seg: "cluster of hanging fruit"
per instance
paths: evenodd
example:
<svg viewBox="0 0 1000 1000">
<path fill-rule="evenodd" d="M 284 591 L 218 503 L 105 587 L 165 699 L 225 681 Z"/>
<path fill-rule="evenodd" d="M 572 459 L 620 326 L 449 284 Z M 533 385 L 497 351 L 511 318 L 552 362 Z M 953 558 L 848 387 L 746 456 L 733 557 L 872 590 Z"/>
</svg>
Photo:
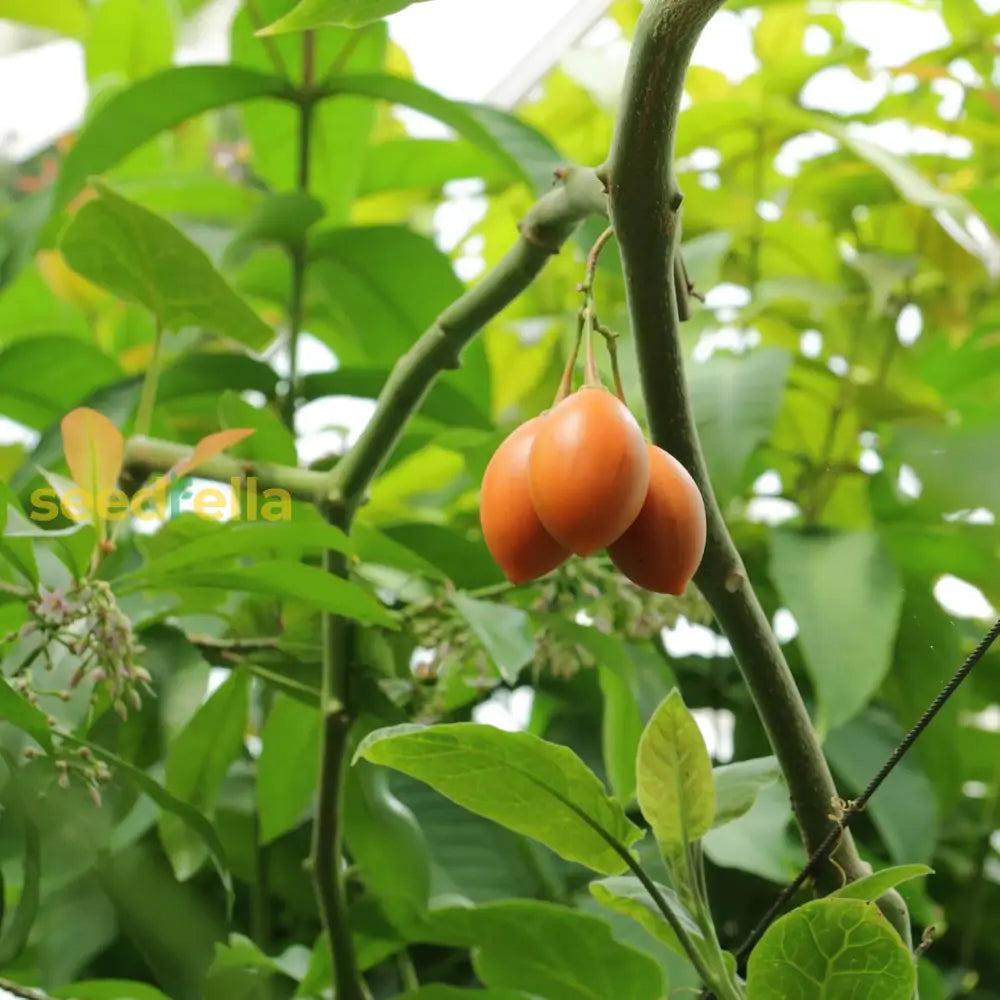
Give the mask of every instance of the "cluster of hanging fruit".
<svg viewBox="0 0 1000 1000">
<path fill-rule="evenodd" d="M 653 592 L 682 595 L 702 560 L 706 539 L 706 518 L 702 495 L 688 471 L 672 455 L 645 440 L 641 428 L 624 402 L 614 352 L 612 356 L 618 396 L 602 386 L 593 354 L 593 321 L 586 324 L 587 356 L 585 384 L 573 393 L 570 388 L 575 355 L 571 357 L 553 407 L 521 425 L 506 438 L 490 460 L 483 479 L 480 506 L 481 523 L 487 548 L 509 581 L 518 585 L 548 574 L 574 554 L 584 557 L 605 548 L 617 569 L 638 586 Z"/>
</svg>

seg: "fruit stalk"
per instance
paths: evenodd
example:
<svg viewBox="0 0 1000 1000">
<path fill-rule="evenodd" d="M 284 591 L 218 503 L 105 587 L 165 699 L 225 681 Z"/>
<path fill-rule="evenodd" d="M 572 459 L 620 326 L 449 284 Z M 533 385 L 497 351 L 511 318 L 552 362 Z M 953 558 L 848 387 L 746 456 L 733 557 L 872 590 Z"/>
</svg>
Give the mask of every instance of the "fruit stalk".
<svg viewBox="0 0 1000 1000">
<path fill-rule="evenodd" d="M 622 100 L 609 159 L 599 171 L 608 185 L 612 219 L 621 252 L 628 303 L 653 441 L 675 456 L 692 474 L 706 502 L 707 546 L 696 580 L 730 642 L 772 746 L 786 776 L 795 814 L 809 853 L 813 851 L 828 833 L 835 785 L 800 694 L 724 522 L 703 459 L 684 376 L 675 263 L 679 239 L 681 195 L 673 167 L 674 141 L 687 66 L 701 31 L 721 4 L 721 0 L 649 0 L 637 24 Z M 830 863 L 816 873 L 817 888 L 826 893 L 840 886 L 839 866 L 851 881 L 866 873 L 848 832 Z M 880 900 L 880 906 L 906 939 L 910 933 L 907 912 L 897 893 Z"/>
</svg>

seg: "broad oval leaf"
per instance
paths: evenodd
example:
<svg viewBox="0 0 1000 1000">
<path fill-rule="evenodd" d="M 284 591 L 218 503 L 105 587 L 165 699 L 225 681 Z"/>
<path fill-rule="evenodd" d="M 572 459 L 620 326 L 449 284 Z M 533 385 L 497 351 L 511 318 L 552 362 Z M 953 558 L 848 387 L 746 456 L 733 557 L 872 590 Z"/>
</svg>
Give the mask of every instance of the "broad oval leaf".
<svg viewBox="0 0 1000 1000">
<path fill-rule="evenodd" d="M 663 973 L 651 957 L 617 940 L 604 920 L 561 905 L 531 900 L 499 901 L 471 908 L 460 907 L 431 911 L 424 927 L 414 930 L 414 939 L 475 949 L 473 961 L 479 979 L 488 987 L 522 990 L 549 1000 L 657 1000 L 667 994 Z"/>
<path fill-rule="evenodd" d="M 259 349 L 272 338 L 272 331 L 229 285 L 201 249 L 165 219 L 124 198 L 102 184 L 98 186 L 99 196 L 86 202 L 73 217 L 61 236 L 60 248 L 71 268 L 123 299 L 144 305 L 164 327 L 175 330 L 194 325 Z"/>
<path fill-rule="evenodd" d="M 60 209 L 83 188 L 91 176 L 104 172 L 160 133 L 202 112 L 237 102 L 266 97 L 291 99 L 290 85 L 279 77 L 236 66 L 187 66 L 168 69 L 149 77 L 114 95 L 89 119 L 63 161 L 54 196 L 54 210 Z"/>
<path fill-rule="evenodd" d="M 640 740 L 637 764 L 637 798 L 643 814 L 649 823 L 661 848 L 670 853 L 683 849 L 686 844 L 702 837 L 711 829 L 715 811 L 715 798 L 711 760 L 697 724 L 685 705 L 679 692 L 675 688 L 654 712 Z"/>
<path fill-rule="evenodd" d="M 114 489 L 123 464 L 124 456 L 124 441 L 120 431 L 106 416 L 90 408 L 80 407 L 67 414 L 61 422 L 61 429 L 65 458 L 74 481 L 92 501 L 96 508 L 101 497 Z"/>
<path fill-rule="evenodd" d="M 507 989 L 492 989 L 464 988 L 446 984 L 433 983 L 422 986 L 418 988 L 399 995 L 397 1000 L 529 1000 L 529 994 Z"/>
<path fill-rule="evenodd" d="M 53 997 L 69 1000 L 169 1000 L 165 994 L 146 983 L 119 980 L 89 980 L 76 983 L 50 991 Z"/>
<path fill-rule="evenodd" d="M 604 874 L 619 874 L 627 866 L 615 844 L 626 847 L 641 837 L 641 831 L 628 820 L 620 804 L 608 797 L 599 780 L 572 751 L 525 732 L 507 732 L 473 722 L 431 726 L 403 725 L 374 731 L 360 743 L 356 756 L 396 769 L 428 784 L 453 801 L 512 830 L 538 840 L 567 860 L 575 861 Z"/>
<path fill-rule="evenodd" d="M 933 874 L 934 870 L 924 864 L 909 864 L 890 867 L 866 876 L 848 884 L 831 894 L 835 897 L 861 900 L 865 902 L 872 902 L 878 899 L 886 892 L 907 881 Z"/>
<path fill-rule="evenodd" d="M 888 554 L 878 536 L 872 532 L 804 533 L 775 529 L 771 541 L 770 574 L 786 607 L 792 612 L 799 627 L 798 641 L 819 699 L 819 729 L 833 730 L 856 715 L 880 686 L 889 668 L 904 595 L 902 585 Z"/>
<path fill-rule="evenodd" d="M 775 757 L 764 757 L 720 766 L 713 769 L 716 806 L 713 827 L 718 827 L 741 817 L 751 809 L 760 791 L 780 780 L 783 774 Z"/>
<path fill-rule="evenodd" d="M 826 898 L 808 903 L 776 921 L 768 930 L 749 957 L 746 1000 L 838 1000 L 843 996 L 854 1000 L 911 1000 L 917 973 L 912 957 L 891 925 L 873 904 L 851 899 Z"/>
</svg>

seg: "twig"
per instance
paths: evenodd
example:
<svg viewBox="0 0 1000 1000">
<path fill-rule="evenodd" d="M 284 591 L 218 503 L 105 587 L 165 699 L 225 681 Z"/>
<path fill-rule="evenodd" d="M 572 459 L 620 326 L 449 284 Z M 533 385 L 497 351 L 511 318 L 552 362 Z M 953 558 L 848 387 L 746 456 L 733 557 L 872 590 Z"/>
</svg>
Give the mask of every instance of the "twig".
<svg viewBox="0 0 1000 1000">
<path fill-rule="evenodd" d="M 696 581 L 726 634 L 788 784 L 794 811 L 808 850 L 812 853 L 827 835 L 829 804 L 837 791 L 800 694 L 724 522 L 704 463 L 686 385 L 679 327 L 678 291 L 674 261 L 679 238 L 681 195 L 673 167 L 674 139 L 687 65 L 700 32 L 720 5 L 720 0 L 649 0 L 637 25 L 623 99 L 609 161 L 602 170 L 608 185 L 612 218 L 621 252 L 628 302 L 653 440 L 682 462 L 698 483 L 706 504 L 709 538 Z M 848 834 L 837 850 L 837 862 L 851 880 L 861 877 L 866 871 Z M 909 918 L 898 893 L 881 903 L 900 932 L 909 936 Z M 834 866 L 825 864 L 816 874 L 820 889 L 831 890 L 841 883 Z"/>
<path fill-rule="evenodd" d="M 248 461 L 220 455 L 199 464 L 195 470 L 200 478 L 226 483 L 241 482 L 246 476 L 255 478 L 261 490 L 272 488 L 284 489 L 294 498 L 312 501 L 325 497 L 328 487 L 329 473 L 263 462 Z M 124 467 L 131 472 L 148 471 L 166 472 L 180 462 L 191 457 L 193 449 L 184 445 L 143 437 L 132 437 L 125 444 Z"/>
<path fill-rule="evenodd" d="M 38 990 L 24 986 L 0 977 L 0 989 L 25 1000 L 54 1000 L 50 996 Z M 67 1000 L 74 1000 L 74 998 L 67 998 Z"/>
<path fill-rule="evenodd" d="M 583 219 L 606 212 L 606 201 L 601 183 L 594 171 L 576 167 L 563 168 L 558 186 L 543 196 L 525 216 L 520 226 L 521 238 L 489 274 L 450 306 L 395 365 L 386 382 L 373 415 L 357 442 L 333 469 L 331 484 L 352 507 L 362 500 L 367 487 L 387 459 L 401 431 L 440 372 L 458 367 L 461 351 L 482 326 L 524 291 Z"/>
</svg>

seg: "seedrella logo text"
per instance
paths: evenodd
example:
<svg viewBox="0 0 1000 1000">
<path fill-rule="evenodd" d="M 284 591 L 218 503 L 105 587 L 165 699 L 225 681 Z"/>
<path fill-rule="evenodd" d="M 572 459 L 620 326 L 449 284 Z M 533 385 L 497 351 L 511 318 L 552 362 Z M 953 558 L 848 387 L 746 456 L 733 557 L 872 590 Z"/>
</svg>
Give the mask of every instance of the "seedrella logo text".
<svg viewBox="0 0 1000 1000">
<path fill-rule="evenodd" d="M 72 480 L 45 473 L 49 486 L 36 489 L 30 496 L 30 518 L 37 522 L 49 522 L 61 515 L 75 522 L 110 522 L 134 519 L 141 521 L 165 521 L 189 510 L 198 516 L 218 520 L 235 517 L 244 520 L 284 521 L 291 519 L 291 497 L 287 490 L 271 487 L 260 489 L 258 480 L 250 475 L 231 477 L 228 491 L 213 485 L 196 486 L 190 473 L 254 432 L 250 429 L 232 429 L 207 436 L 195 446 L 190 456 L 180 461 L 151 484 L 129 495 L 117 484 L 124 462 L 124 442 L 120 433 L 106 417 L 92 410 L 78 407 L 61 422 L 64 451 Z"/>
<path fill-rule="evenodd" d="M 31 520 L 44 522 L 53 520 L 60 514 L 74 521 L 86 521 L 94 517 L 103 521 L 118 521 L 132 518 L 142 521 L 167 520 L 189 510 L 199 516 L 219 520 L 229 517 L 247 520 L 281 521 L 291 519 L 291 497 L 286 491 L 274 488 L 259 489 L 257 480 L 252 477 L 231 479 L 229 496 L 219 487 L 195 487 L 191 476 L 175 480 L 162 479 L 152 487 L 141 489 L 130 497 L 121 489 L 104 490 L 93 494 L 81 488 L 72 488 L 60 493 L 54 488 L 39 488 L 31 494 Z"/>
</svg>

